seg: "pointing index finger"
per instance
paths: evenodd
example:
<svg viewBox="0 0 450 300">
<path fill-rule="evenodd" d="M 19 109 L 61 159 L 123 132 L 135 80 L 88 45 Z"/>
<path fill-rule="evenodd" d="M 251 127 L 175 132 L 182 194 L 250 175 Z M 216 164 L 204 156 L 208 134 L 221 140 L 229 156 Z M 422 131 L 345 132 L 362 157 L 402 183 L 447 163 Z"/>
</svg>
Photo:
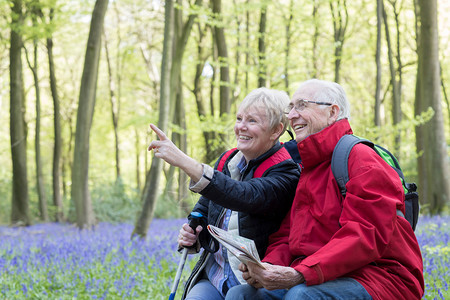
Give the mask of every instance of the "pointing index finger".
<svg viewBox="0 0 450 300">
<path fill-rule="evenodd" d="M 167 137 L 163 131 L 159 129 L 156 125 L 152 124 L 150 124 L 150 128 L 155 132 L 160 140 L 166 140 L 167 138 Z"/>
</svg>

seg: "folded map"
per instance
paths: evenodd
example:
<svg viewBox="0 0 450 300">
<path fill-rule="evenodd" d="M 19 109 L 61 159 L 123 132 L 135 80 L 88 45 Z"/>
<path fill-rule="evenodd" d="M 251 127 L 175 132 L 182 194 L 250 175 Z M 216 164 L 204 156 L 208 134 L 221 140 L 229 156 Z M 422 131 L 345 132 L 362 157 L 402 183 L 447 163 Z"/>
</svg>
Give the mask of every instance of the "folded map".
<svg viewBox="0 0 450 300">
<path fill-rule="evenodd" d="M 263 268 L 265 268 L 263 264 L 261 263 L 256 246 L 253 240 L 234 234 L 212 225 L 208 225 L 207 228 L 211 235 L 242 262 L 246 265 L 249 261 L 259 265 Z"/>
</svg>

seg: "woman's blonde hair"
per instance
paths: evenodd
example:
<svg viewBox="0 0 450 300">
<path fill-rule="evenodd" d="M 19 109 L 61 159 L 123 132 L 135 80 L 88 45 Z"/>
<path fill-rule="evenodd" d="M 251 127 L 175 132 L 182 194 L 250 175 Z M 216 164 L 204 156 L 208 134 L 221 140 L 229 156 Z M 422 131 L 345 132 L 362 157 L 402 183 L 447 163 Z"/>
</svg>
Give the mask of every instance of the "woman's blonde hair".
<svg viewBox="0 0 450 300">
<path fill-rule="evenodd" d="M 244 98 L 239 107 L 240 110 L 245 111 L 252 107 L 258 106 L 259 107 L 263 107 L 266 111 L 269 123 L 270 129 L 275 129 L 281 122 L 283 125 L 283 129 L 280 136 L 284 133 L 287 128 L 289 121 L 287 117 L 284 112 L 287 106 L 289 105 L 290 99 L 286 92 L 278 90 L 261 87 L 252 91 Z"/>
</svg>

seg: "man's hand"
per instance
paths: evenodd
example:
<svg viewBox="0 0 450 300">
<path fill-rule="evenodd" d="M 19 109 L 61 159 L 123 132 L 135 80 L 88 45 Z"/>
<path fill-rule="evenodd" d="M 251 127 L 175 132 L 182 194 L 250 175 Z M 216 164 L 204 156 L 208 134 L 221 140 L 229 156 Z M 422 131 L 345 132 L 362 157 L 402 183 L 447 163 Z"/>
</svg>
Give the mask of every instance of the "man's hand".
<svg viewBox="0 0 450 300">
<path fill-rule="evenodd" d="M 248 284 L 256 288 L 262 288 L 263 286 L 255 279 L 250 276 L 249 271 L 246 265 L 242 263 L 241 262 L 238 268 L 239 268 L 239 270 L 243 272 L 242 276 L 245 281 L 246 279 L 247 284 Z"/>
<path fill-rule="evenodd" d="M 302 283 L 305 281 L 303 276 L 301 273 L 290 267 L 279 266 L 273 265 L 267 263 L 263 263 L 265 269 L 260 267 L 256 264 L 249 262 L 246 266 L 242 264 L 238 267 L 243 273 L 243 277 L 248 283 L 256 288 L 263 287 L 268 290 L 283 289 L 287 289 Z"/>
</svg>

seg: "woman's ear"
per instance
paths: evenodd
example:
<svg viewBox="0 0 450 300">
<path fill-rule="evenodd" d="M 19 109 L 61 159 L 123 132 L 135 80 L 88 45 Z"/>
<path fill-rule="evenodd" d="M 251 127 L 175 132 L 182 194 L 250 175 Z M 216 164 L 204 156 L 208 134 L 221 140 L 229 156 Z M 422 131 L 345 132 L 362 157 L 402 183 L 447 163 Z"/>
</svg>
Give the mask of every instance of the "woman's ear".
<svg viewBox="0 0 450 300">
<path fill-rule="evenodd" d="M 283 131 L 284 127 L 285 126 L 281 123 L 280 123 L 273 129 L 273 133 L 271 135 L 271 140 L 275 141 L 276 140 L 280 137 Z"/>
<path fill-rule="evenodd" d="M 337 120 L 340 110 L 339 106 L 336 104 L 332 104 L 329 111 L 329 125 L 333 124 Z"/>
</svg>

